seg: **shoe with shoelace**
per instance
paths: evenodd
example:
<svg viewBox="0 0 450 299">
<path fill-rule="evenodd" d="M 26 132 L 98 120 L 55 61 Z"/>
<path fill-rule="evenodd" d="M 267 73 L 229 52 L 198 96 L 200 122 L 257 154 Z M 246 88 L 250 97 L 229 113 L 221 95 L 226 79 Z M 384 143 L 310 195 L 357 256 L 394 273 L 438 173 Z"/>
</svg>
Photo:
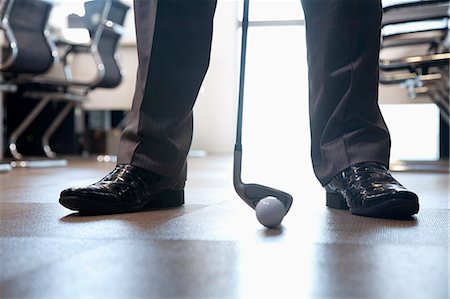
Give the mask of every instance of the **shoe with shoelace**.
<svg viewBox="0 0 450 299">
<path fill-rule="evenodd" d="M 394 179 L 388 170 L 383 164 L 376 162 L 363 162 L 351 166 L 341 172 L 337 175 L 325 186 L 326 194 L 326 205 L 331 208 L 342 209 L 349 209 L 351 213 L 358 215 L 364 216 L 384 218 L 406 218 L 418 213 L 419 207 L 418 196 L 413 192 L 407 189 Z"/>
<path fill-rule="evenodd" d="M 184 179 L 182 182 L 171 179 L 141 168 L 130 165 L 121 164 L 116 166 L 114 170 L 99 181 L 86 187 L 76 188 L 70 188 L 62 191 L 59 200 L 60 204 L 69 209 L 85 213 L 101 214 L 106 213 L 118 213 L 133 212 L 147 209 L 156 208 L 176 207 L 184 204 Z"/>
</svg>

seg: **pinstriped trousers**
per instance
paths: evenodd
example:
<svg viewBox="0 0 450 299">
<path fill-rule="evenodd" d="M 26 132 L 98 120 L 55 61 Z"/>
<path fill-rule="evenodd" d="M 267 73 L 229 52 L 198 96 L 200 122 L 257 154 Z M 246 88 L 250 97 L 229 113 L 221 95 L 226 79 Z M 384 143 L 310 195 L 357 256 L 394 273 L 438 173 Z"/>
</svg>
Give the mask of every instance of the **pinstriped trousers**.
<svg viewBox="0 0 450 299">
<path fill-rule="evenodd" d="M 311 154 L 314 172 L 323 186 L 343 169 L 360 162 L 375 161 L 388 165 L 390 148 L 390 135 L 378 107 L 378 63 L 381 14 L 382 10 L 380 0 L 302 0 L 306 21 L 306 35 L 308 55 L 310 124 L 311 134 Z M 180 181 L 186 178 L 186 157 L 190 147 L 193 129 L 192 109 L 209 63 L 213 24 L 216 0 L 135 0 L 134 4 L 139 64 L 135 92 L 127 126 L 122 134 L 119 148 L 118 163 L 131 164 Z"/>
</svg>

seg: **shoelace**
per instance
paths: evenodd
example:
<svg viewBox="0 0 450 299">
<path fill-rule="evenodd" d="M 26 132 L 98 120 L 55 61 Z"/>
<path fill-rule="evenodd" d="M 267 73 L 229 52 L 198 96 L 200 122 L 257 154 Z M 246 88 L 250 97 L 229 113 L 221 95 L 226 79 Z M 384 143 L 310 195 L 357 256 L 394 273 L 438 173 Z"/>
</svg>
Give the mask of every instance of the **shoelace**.
<svg viewBox="0 0 450 299">
<path fill-rule="evenodd" d="M 122 175 L 123 176 L 127 171 L 128 170 L 124 167 L 119 165 L 118 167 L 117 167 L 103 178 L 102 181 L 114 182 L 119 180 L 122 181 L 123 181 Z"/>
<path fill-rule="evenodd" d="M 159 177 L 153 177 L 148 175 L 136 168 L 135 167 L 133 172 L 131 168 L 134 166 L 126 165 L 118 165 L 112 172 L 107 175 L 101 180 L 97 183 L 104 184 L 121 183 L 125 183 L 124 176 L 130 176 L 131 180 L 142 185 L 148 184 L 149 183 L 153 183 L 157 181 Z"/>
<path fill-rule="evenodd" d="M 356 189 L 363 193 L 375 191 L 382 191 L 387 183 L 397 183 L 390 174 L 383 166 L 373 163 L 374 164 L 356 165 L 351 167 L 349 171 L 345 174 L 348 179 L 348 183 L 352 189 Z"/>
<path fill-rule="evenodd" d="M 99 183 L 105 184 L 106 183 L 111 183 L 124 182 L 123 176 L 127 173 L 130 173 L 127 167 L 122 165 L 118 165 L 114 170 L 103 178 Z"/>
</svg>

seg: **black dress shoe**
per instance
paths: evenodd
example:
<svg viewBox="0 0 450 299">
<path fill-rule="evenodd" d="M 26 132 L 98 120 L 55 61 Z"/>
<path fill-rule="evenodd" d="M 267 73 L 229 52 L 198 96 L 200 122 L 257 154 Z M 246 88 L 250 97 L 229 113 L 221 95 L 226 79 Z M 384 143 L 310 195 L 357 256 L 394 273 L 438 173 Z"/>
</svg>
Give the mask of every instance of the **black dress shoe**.
<svg viewBox="0 0 450 299">
<path fill-rule="evenodd" d="M 129 165 L 118 165 L 112 172 L 96 183 L 82 188 L 70 188 L 62 191 L 59 200 L 60 204 L 69 209 L 79 211 L 83 213 L 121 213 L 138 211 L 152 208 L 171 207 L 175 207 L 184 204 L 184 181 L 181 183 L 141 168 Z"/>
<path fill-rule="evenodd" d="M 418 196 L 404 187 L 397 181 L 393 178 L 385 166 L 376 162 L 364 162 L 352 166 L 346 169 L 333 178 L 325 187 L 326 192 L 326 205 L 331 208 L 344 209 L 349 209 L 354 214 L 364 216 L 387 218 L 405 218 L 418 213 L 419 209 Z"/>
</svg>

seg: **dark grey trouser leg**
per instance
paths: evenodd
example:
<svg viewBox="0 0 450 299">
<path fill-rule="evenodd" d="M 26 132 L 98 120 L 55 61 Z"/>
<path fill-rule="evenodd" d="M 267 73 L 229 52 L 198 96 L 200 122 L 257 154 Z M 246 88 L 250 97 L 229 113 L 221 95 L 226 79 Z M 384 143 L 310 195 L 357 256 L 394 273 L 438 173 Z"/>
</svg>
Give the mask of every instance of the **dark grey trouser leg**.
<svg viewBox="0 0 450 299">
<path fill-rule="evenodd" d="M 136 87 L 128 125 L 122 135 L 119 148 L 118 163 L 132 164 L 175 179 L 181 178 L 185 173 L 186 157 L 191 144 L 193 124 L 192 109 L 209 64 L 214 12 L 217 0 L 135 0 L 135 18 L 139 64 Z"/>
<path fill-rule="evenodd" d="M 378 107 L 378 65 L 380 34 L 380 24 L 382 13 L 380 0 L 302 0 L 307 28 L 306 32 L 308 55 L 310 103 L 311 149 L 312 160 L 315 173 L 322 185 L 327 184 L 337 173 L 355 163 L 370 161 L 376 161 L 388 165 L 390 150 L 390 135 Z"/>
</svg>

